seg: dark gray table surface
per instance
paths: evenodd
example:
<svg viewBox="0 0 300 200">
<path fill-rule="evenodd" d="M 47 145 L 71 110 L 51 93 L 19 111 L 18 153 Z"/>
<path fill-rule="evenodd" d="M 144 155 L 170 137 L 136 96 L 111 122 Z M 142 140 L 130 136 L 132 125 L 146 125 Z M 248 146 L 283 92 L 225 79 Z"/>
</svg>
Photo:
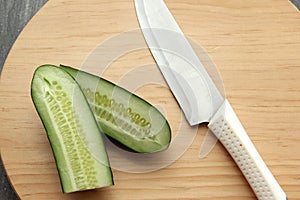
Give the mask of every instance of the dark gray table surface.
<svg viewBox="0 0 300 200">
<path fill-rule="evenodd" d="M 14 42 L 24 27 L 27 23 L 32 17 L 48 0 L 0 0 L 0 73 L 6 58 Z M 0 200 L 15 200 L 19 199 L 15 193 L 9 182 L 4 169 L 1 159 L 0 160 Z"/>
<path fill-rule="evenodd" d="M 0 0 L 0 72 L 1 72 L 6 58 L 14 42 L 24 27 L 27 23 L 32 17 L 48 0 Z M 1 159 L 0 160 L 0 200 L 17 200 L 18 198 L 10 184 L 6 175 Z M 299 10 L 300 8 L 300 0 L 290 0 Z"/>
</svg>

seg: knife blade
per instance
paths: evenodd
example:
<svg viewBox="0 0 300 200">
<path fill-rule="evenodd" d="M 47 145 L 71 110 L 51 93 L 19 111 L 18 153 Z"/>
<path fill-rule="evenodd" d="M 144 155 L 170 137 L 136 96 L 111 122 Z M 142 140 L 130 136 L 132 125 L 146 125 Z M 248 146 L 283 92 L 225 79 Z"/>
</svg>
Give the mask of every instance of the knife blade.
<svg viewBox="0 0 300 200">
<path fill-rule="evenodd" d="M 163 0 L 135 0 L 135 6 L 138 20 L 143 34 L 147 44 L 155 60 L 167 83 L 179 104 L 191 126 L 204 122 L 209 122 L 208 127 L 217 137 L 227 150 L 240 169 L 259 200 L 265 200 L 269 199 L 283 200 L 287 199 L 286 194 L 272 174 L 254 146 L 230 104 L 228 100 L 221 94 L 193 49 L 169 10 Z"/>
</svg>

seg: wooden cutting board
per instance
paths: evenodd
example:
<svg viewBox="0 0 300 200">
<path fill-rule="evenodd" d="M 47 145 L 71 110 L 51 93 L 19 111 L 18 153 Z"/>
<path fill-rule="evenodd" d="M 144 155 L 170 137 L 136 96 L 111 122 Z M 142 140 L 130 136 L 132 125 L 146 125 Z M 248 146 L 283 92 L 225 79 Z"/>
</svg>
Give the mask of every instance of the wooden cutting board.
<svg viewBox="0 0 300 200">
<path fill-rule="evenodd" d="M 125 0 L 50 0 L 30 22 L 18 38 L 9 55 L 1 75 L 0 96 L 0 145 L 3 162 L 9 178 L 21 200 L 36 199 L 111 199 L 115 200 L 128 199 L 255 199 L 253 192 L 232 159 L 219 142 L 203 160 L 198 158 L 199 150 L 207 130 L 205 126 L 199 126 L 197 135 L 183 155 L 172 164 L 162 169 L 147 173 L 131 173 L 113 169 L 115 186 L 96 190 L 71 194 L 62 194 L 53 156 L 44 130 L 31 101 L 30 94 L 30 84 L 33 73 L 37 66 L 47 63 L 58 64 L 62 63 L 79 68 L 98 45 L 110 39 L 139 28 L 135 12 L 133 1 Z M 228 1 L 216 0 L 166 0 L 166 3 L 186 35 L 205 50 L 217 66 L 222 77 L 227 96 L 253 142 L 276 178 L 291 199 L 300 199 L 300 78 L 300 13 L 288 0 L 260 0 L 252 1 L 232 0 Z M 168 88 L 155 84 L 145 84 L 134 92 L 160 108 L 169 121 L 175 138 L 182 117 L 180 110 Z M 158 72 L 150 53 L 146 48 L 130 49 L 113 60 L 102 75 L 113 82 L 118 82 L 124 75 L 140 66 L 153 65 L 153 73 Z"/>
</svg>

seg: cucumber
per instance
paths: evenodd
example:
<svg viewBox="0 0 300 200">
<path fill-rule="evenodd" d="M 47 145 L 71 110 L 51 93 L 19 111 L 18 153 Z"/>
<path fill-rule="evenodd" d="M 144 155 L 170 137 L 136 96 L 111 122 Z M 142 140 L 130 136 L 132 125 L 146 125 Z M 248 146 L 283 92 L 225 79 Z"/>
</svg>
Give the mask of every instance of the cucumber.
<svg viewBox="0 0 300 200">
<path fill-rule="evenodd" d="M 153 106 L 144 100 L 123 88 L 116 85 L 109 81 L 94 75 L 66 66 L 61 65 L 62 69 L 71 74 L 80 86 L 89 103 L 89 104 L 102 131 L 107 135 L 129 148 L 137 152 L 144 153 L 151 153 L 165 150 L 169 146 L 171 138 L 171 132 L 169 124 L 163 115 Z"/>
<path fill-rule="evenodd" d="M 107 154 L 100 130 L 83 93 L 73 77 L 60 68 L 52 65 L 44 65 L 37 68 L 34 74 L 31 85 L 31 96 L 37 111 L 46 130 L 49 141 L 55 158 L 58 171 L 63 192 L 66 193 L 103 187 L 113 185 L 113 178 Z"/>
</svg>

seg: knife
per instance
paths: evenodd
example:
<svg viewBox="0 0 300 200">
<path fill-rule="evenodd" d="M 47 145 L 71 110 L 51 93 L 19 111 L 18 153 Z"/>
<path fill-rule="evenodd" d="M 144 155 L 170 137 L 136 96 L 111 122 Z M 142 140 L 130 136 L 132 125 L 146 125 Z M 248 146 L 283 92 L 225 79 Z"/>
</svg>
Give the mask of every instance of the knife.
<svg viewBox="0 0 300 200">
<path fill-rule="evenodd" d="M 286 195 L 266 165 L 248 136 L 230 104 L 218 89 L 207 71 L 194 51 L 189 42 L 176 22 L 163 0 L 135 0 L 135 6 L 138 19 L 141 29 L 147 44 L 158 66 L 190 125 L 193 126 L 205 122 L 209 122 L 208 127 L 216 136 L 224 146 L 232 157 L 240 169 L 259 200 L 287 200 Z"/>
</svg>

